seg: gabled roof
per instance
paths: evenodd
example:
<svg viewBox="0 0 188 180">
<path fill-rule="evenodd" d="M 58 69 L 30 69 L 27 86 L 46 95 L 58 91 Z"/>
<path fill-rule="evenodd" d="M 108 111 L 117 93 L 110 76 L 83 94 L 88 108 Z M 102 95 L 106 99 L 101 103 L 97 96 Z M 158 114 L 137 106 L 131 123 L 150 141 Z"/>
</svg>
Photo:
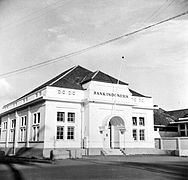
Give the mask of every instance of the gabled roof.
<svg viewBox="0 0 188 180">
<path fill-rule="evenodd" d="M 107 74 L 100 71 L 97 71 L 93 72 L 80 66 L 75 66 L 71 68 L 58 75 L 50 80 L 46 82 L 40 86 L 31 91 L 18 99 L 16 100 L 19 100 L 47 86 L 59 87 L 66 88 L 81 90 L 84 90 L 82 86 L 84 84 L 90 81 L 97 81 L 107 83 L 111 83 L 116 84 L 118 83 L 124 85 L 129 85 L 126 83 L 121 81 L 117 82 L 119 81 L 115 78 Z M 130 89 L 129 89 L 133 96 L 146 97 L 148 97 L 141 94 Z"/>
<path fill-rule="evenodd" d="M 170 123 L 175 121 L 176 119 L 176 118 L 168 114 L 169 113 L 164 110 L 160 108 L 158 109 L 154 109 L 154 125 L 162 125 L 166 126 L 170 124 Z"/>
<path fill-rule="evenodd" d="M 187 117 L 188 113 L 188 109 L 178 109 L 180 110 L 167 111 L 168 114 L 175 117 L 177 119 Z"/>
<path fill-rule="evenodd" d="M 62 77 L 50 84 L 50 86 L 57 87 L 67 88 L 74 89 L 83 90 L 83 88 L 81 84 L 81 82 L 87 74 L 93 73 L 91 71 L 84 68 L 80 66 L 77 66 L 70 71 L 64 76 Z"/>
<path fill-rule="evenodd" d="M 83 90 L 82 86 L 80 84 L 81 81 L 87 74 L 92 73 L 92 72 L 80 66 L 75 66 L 67 70 L 53 78 L 46 82 L 40 86 L 36 88 L 30 92 L 19 98 L 18 100 L 31 94 L 47 86 L 60 87 L 74 89 L 78 89 Z"/>
<path fill-rule="evenodd" d="M 116 84 L 118 83 L 124 85 L 129 85 L 126 83 L 121 81 L 117 81 L 119 80 L 107 74 L 100 71 L 96 71 L 94 72 L 89 74 L 83 79 L 82 84 L 86 83 L 93 80 L 93 81 L 97 81 L 107 83 L 111 83 Z"/>
<path fill-rule="evenodd" d="M 27 96 L 28 95 L 33 93 L 49 85 L 58 79 L 63 76 L 67 73 L 71 71 L 74 67 L 71 68 L 67 70 L 55 77 L 46 82 L 38 87 L 34 89 L 28 93 L 18 99 L 18 100 L 22 98 Z"/>
<path fill-rule="evenodd" d="M 132 90 L 133 89 L 129 89 L 129 90 L 132 94 L 132 96 L 136 96 L 141 97 L 151 98 L 152 97 L 146 96 L 145 96 L 137 92 Z"/>
</svg>

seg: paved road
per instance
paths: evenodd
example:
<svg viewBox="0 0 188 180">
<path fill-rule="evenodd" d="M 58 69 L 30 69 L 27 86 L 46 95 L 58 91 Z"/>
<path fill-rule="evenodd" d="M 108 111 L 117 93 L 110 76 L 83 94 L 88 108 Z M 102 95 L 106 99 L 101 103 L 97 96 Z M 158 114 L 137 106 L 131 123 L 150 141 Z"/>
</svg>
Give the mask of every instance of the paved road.
<svg viewBox="0 0 188 180">
<path fill-rule="evenodd" d="M 112 179 L 133 180 L 137 179 L 150 180 L 188 180 L 188 158 L 167 156 L 120 156 L 102 157 L 96 156 L 94 157 L 86 157 L 81 159 L 71 160 L 65 160 L 57 161 L 53 164 L 47 163 L 32 163 L 22 161 L 20 162 L 18 161 L 14 163 L 5 162 L 0 164 L 0 180 L 39 180 L 74 179 Z"/>
</svg>

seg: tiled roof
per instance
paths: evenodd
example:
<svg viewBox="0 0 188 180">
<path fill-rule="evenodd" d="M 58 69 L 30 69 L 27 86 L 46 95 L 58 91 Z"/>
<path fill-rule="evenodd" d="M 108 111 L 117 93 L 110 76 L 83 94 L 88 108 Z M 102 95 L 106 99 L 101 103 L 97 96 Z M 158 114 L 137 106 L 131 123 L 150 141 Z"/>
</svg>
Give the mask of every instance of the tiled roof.
<svg viewBox="0 0 188 180">
<path fill-rule="evenodd" d="M 137 92 L 132 90 L 133 89 L 129 89 L 129 90 L 132 94 L 132 96 L 136 96 L 141 97 L 151 98 L 152 97 L 146 96 L 145 96 Z"/>
<path fill-rule="evenodd" d="M 169 115 L 168 112 L 167 112 L 164 110 L 160 108 L 158 109 L 154 109 L 154 125 L 164 125 L 166 126 L 170 124 L 170 122 L 173 122 L 177 119 L 174 117 Z"/>
<path fill-rule="evenodd" d="M 82 85 L 90 81 L 97 81 L 106 83 L 110 83 L 117 84 L 118 80 L 115 78 L 107 74 L 100 71 L 97 71 L 93 72 L 80 66 L 76 66 L 67 70 L 55 77 L 28 93 L 18 99 L 18 100 L 27 96 L 47 86 L 59 87 L 66 88 L 74 89 L 83 90 L 83 89 Z M 147 97 L 137 92 L 130 89 L 129 89 L 133 96 L 146 97 Z M 119 80 L 119 84 L 125 85 L 129 85 L 127 83 L 120 81 Z"/>
<path fill-rule="evenodd" d="M 124 85 L 128 85 L 127 83 L 120 81 L 118 82 L 118 79 L 115 78 L 107 74 L 100 71 L 96 71 L 96 72 L 89 74 L 86 76 L 82 83 L 83 83 L 83 84 L 88 82 L 92 80 L 95 81 L 103 82 L 106 83 L 110 83 L 117 84 L 117 83 Z"/>
<path fill-rule="evenodd" d="M 179 110 L 167 111 L 168 114 L 175 117 L 177 119 L 181 118 L 186 117 L 188 116 L 188 109 L 181 109 Z"/>
<path fill-rule="evenodd" d="M 83 88 L 81 84 L 81 82 L 84 78 L 87 75 L 91 73 L 92 73 L 92 72 L 80 66 L 78 66 L 76 67 L 65 76 L 61 78 L 57 81 L 51 84 L 51 86 L 58 87 L 74 89 L 83 90 Z"/>
<path fill-rule="evenodd" d="M 22 98 L 27 96 L 28 95 L 33 93 L 47 86 L 56 80 L 63 76 L 74 68 L 73 66 L 72 68 L 71 68 L 67 70 L 55 77 L 46 82 L 33 90 L 23 96 L 18 99 L 18 100 Z"/>
</svg>

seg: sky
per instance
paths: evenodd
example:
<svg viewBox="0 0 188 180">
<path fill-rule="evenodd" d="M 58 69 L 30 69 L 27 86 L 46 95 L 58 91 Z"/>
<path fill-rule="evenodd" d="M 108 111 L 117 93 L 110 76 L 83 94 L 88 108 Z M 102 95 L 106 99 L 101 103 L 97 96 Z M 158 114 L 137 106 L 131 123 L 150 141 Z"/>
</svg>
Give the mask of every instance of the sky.
<svg viewBox="0 0 188 180">
<path fill-rule="evenodd" d="M 9 72 L 83 49 L 133 31 L 184 12 L 188 10 L 188 0 L 90 0 L 8 0 L 0 0 L 0 75 Z M 0 76 L 0 107 L 16 99 L 57 75 L 69 68 L 76 65 L 80 65 L 93 71 L 100 70 L 115 77 L 119 76 L 120 67 L 122 62 L 122 70 L 120 75 L 120 79 L 128 83 L 130 88 L 145 95 L 153 97 L 154 103 L 166 110 L 171 110 L 188 108 L 188 50 L 188 15 L 186 15 L 132 36 L 126 37 L 119 40 L 91 50 L 76 56 L 62 60 L 52 64 L 20 73 L 5 77 Z M 126 60 L 121 60 L 123 55 Z"/>
</svg>

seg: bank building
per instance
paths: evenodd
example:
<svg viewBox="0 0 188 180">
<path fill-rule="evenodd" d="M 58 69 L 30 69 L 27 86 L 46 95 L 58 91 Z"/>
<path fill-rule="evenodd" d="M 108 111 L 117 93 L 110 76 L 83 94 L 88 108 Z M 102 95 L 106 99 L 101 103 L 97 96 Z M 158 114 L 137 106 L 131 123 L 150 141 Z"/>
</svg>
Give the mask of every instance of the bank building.
<svg viewBox="0 0 188 180">
<path fill-rule="evenodd" d="M 141 94 L 130 89 L 128 84 L 100 71 L 93 72 L 80 66 L 76 66 L 69 69 L 40 86 L 28 93 L 3 107 L 3 111 L 0 115 L 1 122 L 0 131 L 0 149 L 13 154 L 22 149 L 29 149 L 31 154 L 39 154 L 45 157 L 49 157 L 53 149 L 59 152 L 69 151 L 79 153 L 83 155 L 90 155 L 111 154 L 138 152 L 146 152 L 150 149 L 154 149 L 154 131 L 153 108 L 153 102 L 152 98 Z"/>
</svg>

